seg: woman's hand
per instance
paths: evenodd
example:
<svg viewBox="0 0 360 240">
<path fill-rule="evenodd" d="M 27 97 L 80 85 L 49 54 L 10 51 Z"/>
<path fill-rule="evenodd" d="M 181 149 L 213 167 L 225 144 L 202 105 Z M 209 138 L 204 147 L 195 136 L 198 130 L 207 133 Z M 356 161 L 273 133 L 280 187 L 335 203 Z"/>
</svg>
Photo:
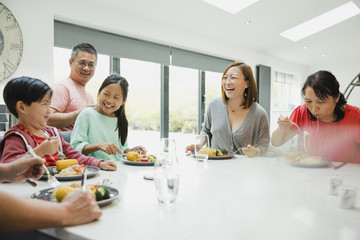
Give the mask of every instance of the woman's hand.
<svg viewBox="0 0 360 240">
<path fill-rule="evenodd" d="M 261 151 L 260 149 L 253 146 L 249 144 L 249 145 L 246 146 L 248 147 L 244 147 L 243 146 L 242 151 L 247 157 L 253 157 L 261 155 Z"/>
<path fill-rule="evenodd" d="M 192 152 L 195 152 L 194 145 L 195 144 L 191 144 L 191 145 L 186 146 L 185 152 L 190 152 L 188 151 Z"/>
<path fill-rule="evenodd" d="M 109 155 L 116 155 L 118 153 L 123 154 L 123 153 L 118 146 L 117 146 L 113 143 L 109 142 L 111 143 L 102 142 L 104 143 L 100 143 L 96 144 L 98 145 L 98 150 L 100 150 L 108 154 Z"/>
<path fill-rule="evenodd" d="M 278 119 L 277 124 L 278 122 L 279 128 L 280 129 L 286 131 L 291 129 L 292 125 L 289 120 L 287 116 L 283 117 L 284 116 L 280 116 Z"/>
<path fill-rule="evenodd" d="M 188 151 L 195 152 L 194 144 L 193 144 L 186 146 L 185 152 L 190 152 Z M 199 149 L 200 149 L 204 146 L 201 144 L 196 144 L 196 148 Z"/>
<path fill-rule="evenodd" d="M 65 215 L 64 220 L 62 223 L 64 226 L 75 225 L 86 223 L 98 219 L 102 214 L 100 209 L 96 202 L 94 195 L 86 191 L 81 191 L 80 189 L 76 189 L 67 194 L 64 198 L 60 204 L 63 210 Z"/>
<path fill-rule="evenodd" d="M 117 168 L 117 166 L 115 162 L 111 160 L 107 160 L 109 161 L 103 161 L 99 163 L 98 167 L 103 170 L 115 171 Z"/>
<path fill-rule="evenodd" d="M 34 148 L 35 153 L 39 156 L 41 157 L 45 155 L 51 155 L 55 154 L 58 150 L 59 146 L 58 138 L 56 137 L 51 137 L 46 140 L 45 140 L 38 146 Z"/>
</svg>

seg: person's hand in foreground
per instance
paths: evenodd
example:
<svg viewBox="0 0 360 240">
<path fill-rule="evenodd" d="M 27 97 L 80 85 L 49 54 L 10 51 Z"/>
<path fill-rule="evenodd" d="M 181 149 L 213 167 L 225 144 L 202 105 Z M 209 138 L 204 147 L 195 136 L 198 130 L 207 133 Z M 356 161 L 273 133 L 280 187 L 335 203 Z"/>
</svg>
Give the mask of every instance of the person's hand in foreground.
<svg viewBox="0 0 360 240">
<path fill-rule="evenodd" d="M 36 180 L 40 178 L 43 174 L 44 170 L 42 166 L 45 162 L 45 160 L 39 157 L 32 157 L 29 153 L 11 162 L 3 164 L 0 164 L 0 181 L 8 181 L 13 182 L 22 181 L 26 179 L 31 178 Z"/>
</svg>

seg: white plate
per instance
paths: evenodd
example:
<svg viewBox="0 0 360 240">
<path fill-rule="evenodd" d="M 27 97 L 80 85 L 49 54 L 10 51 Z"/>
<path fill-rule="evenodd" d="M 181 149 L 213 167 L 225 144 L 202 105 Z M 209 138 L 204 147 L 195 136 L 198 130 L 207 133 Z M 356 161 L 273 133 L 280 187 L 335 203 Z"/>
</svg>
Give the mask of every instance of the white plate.
<svg viewBox="0 0 360 240">
<path fill-rule="evenodd" d="M 145 162 L 143 162 L 139 161 L 141 162 L 131 161 L 129 160 L 125 157 L 122 158 L 122 159 L 125 164 L 129 165 L 144 166 L 154 166 L 154 162 L 149 162 L 151 161 Z"/>
<path fill-rule="evenodd" d="M 227 153 L 230 155 L 222 156 L 209 156 L 208 159 L 211 160 L 219 160 L 230 159 L 234 157 L 234 154 L 232 153 Z M 192 156 L 195 158 L 195 154 L 193 152 Z"/>
<path fill-rule="evenodd" d="M 315 161 L 317 162 L 311 163 L 310 161 L 300 160 L 290 160 L 290 164 L 293 166 L 299 167 L 314 168 L 320 168 L 329 167 L 331 165 L 331 161 L 326 159 L 321 159 L 320 162 Z"/>
<path fill-rule="evenodd" d="M 62 181 L 68 181 L 77 180 L 81 180 L 82 175 L 77 175 L 73 176 L 55 176 L 57 180 Z M 89 178 L 93 177 L 98 173 L 100 169 L 98 167 L 92 166 L 86 165 L 88 171 L 92 171 L 91 172 L 87 174 L 87 178 Z M 56 170 L 56 166 L 50 166 L 52 167 L 48 167 L 48 169 L 53 171 L 55 173 L 53 174 L 58 174 L 60 172 Z M 44 175 L 39 179 L 43 180 L 47 180 L 48 178 L 48 176 L 46 175 Z"/>
<path fill-rule="evenodd" d="M 45 189 L 31 195 L 31 198 L 34 198 L 49 201 L 57 202 L 57 200 L 51 197 L 51 190 L 54 188 L 47 188 L 49 189 Z M 117 198 L 119 194 L 119 191 L 116 189 L 111 187 L 105 186 L 102 187 L 104 187 L 108 189 L 110 194 L 110 198 L 108 199 L 102 200 L 97 202 L 97 204 L 101 207 L 109 204 Z M 97 186 L 101 186 L 103 185 L 95 185 Z"/>
</svg>

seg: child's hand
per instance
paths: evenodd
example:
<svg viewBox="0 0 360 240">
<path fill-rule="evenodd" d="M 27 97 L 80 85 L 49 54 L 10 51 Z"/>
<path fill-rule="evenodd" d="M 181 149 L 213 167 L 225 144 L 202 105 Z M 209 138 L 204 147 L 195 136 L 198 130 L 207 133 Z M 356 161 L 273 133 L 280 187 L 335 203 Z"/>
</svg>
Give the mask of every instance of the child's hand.
<svg viewBox="0 0 360 240">
<path fill-rule="evenodd" d="M 117 169 L 117 166 L 115 162 L 111 160 L 107 160 L 109 161 L 104 161 L 99 163 L 98 167 L 103 170 L 107 170 L 114 171 Z"/>
<path fill-rule="evenodd" d="M 47 140 L 43 141 L 40 145 L 33 149 L 38 156 L 51 155 L 55 154 L 58 150 L 59 146 L 59 143 L 57 137 L 51 137 Z"/>
<path fill-rule="evenodd" d="M 114 154 L 112 155 L 116 155 L 118 153 L 123 154 L 121 150 L 120 150 L 118 146 L 117 146 L 113 143 L 108 143 L 104 142 L 102 143 L 98 143 L 98 149 L 108 154 L 109 155 Z"/>
</svg>

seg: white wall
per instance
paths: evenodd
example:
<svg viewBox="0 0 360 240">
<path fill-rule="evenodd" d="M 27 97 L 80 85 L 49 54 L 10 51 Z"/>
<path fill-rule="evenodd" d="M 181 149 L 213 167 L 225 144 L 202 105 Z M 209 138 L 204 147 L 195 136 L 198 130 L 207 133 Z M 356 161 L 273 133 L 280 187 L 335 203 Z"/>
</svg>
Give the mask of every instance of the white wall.
<svg viewBox="0 0 360 240">
<path fill-rule="evenodd" d="M 17 70 L 11 77 L 16 77 L 25 75 L 41 79 L 51 85 L 53 82 L 53 23 L 54 19 L 60 20 L 127 36 L 146 40 L 212 55 L 231 59 L 242 60 L 252 66 L 254 71 L 257 64 L 261 64 L 269 66 L 275 69 L 282 69 L 287 72 L 291 72 L 297 75 L 301 79 L 305 79 L 312 71 L 304 66 L 285 61 L 244 49 L 236 45 L 231 45 L 203 36 L 198 32 L 187 32 L 183 29 L 179 29 L 162 22 L 155 21 L 138 16 L 132 15 L 119 9 L 111 9 L 102 5 L 101 1 L 79 0 L 64 0 L 60 1 L 52 0 L 2 0 L 2 3 L 6 5 L 12 12 L 16 18 L 22 30 L 24 41 L 24 47 L 22 60 Z M 353 66 L 348 71 L 345 67 L 335 71 L 344 76 L 344 80 L 339 79 L 342 87 L 348 84 L 350 78 L 354 76 L 358 73 Z M 0 83 L 1 93 L 6 82 Z M 0 102 L 3 103 L 2 96 Z"/>
<path fill-rule="evenodd" d="M 101 5 L 101 1 L 88 3 L 90 2 L 86 0 L 79 0 L 75 1 L 69 0 L 56 1 L 50 0 L 1 0 L 12 12 L 18 21 L 23 33 L 24 43 L 23 58 L 17 70 L 11 77 L 16 77 L 25 75 L 39 78 L 51 85 L 53 81 L 53 20 L 55 19 L 77 24 L 132 37 L 169 45 L 221 57 L 242 60 L 252 66 L 255 71 L 256 64 L 261 64 L 283 69 L 303 75 L 306 75 L 306 67 L 298 65 L 246 50 L 242 49 L 238 46 L 233 46 L 205 37 L 198 33 L 190 32 L 186 32 L 182 29 L 177 29 L 164 23 L 154 21 L 130 14 L 117 9 L 109 9 Z M 5 83 L 3 82 L 0 86 L 2 91 Z"/>
</svg>

